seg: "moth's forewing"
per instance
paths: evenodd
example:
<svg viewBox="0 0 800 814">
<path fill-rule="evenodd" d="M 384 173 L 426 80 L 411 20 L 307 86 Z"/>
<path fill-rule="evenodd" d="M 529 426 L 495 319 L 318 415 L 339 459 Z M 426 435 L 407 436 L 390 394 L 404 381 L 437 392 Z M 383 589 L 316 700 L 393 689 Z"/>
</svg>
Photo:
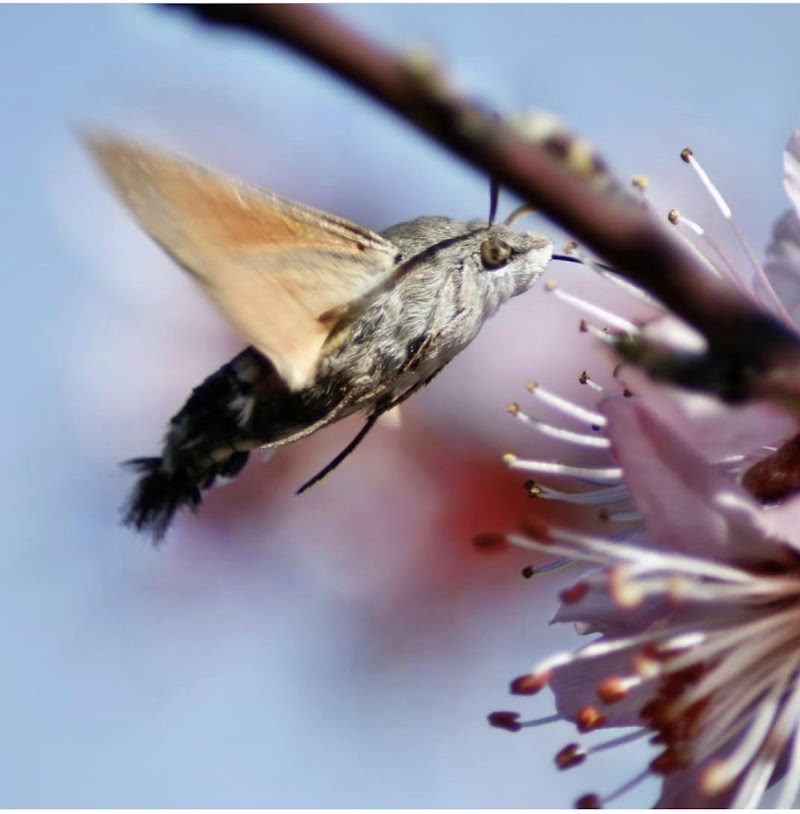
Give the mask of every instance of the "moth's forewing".
<svg viewBox="0 0 800 814">
<path fill-rule="evenodd" d="M 396 247 L 370 230 L 315 209 L 292 202 L 178 158 L 125 140 L 104 136 L 91 136 L 84 138 L 120 196 L 146 232 L 201 283 L 211 297 L 253 346 L 266 355 L 294 390 L 308 384 L 330 326 L 322 315 L 334 313 L 347 303 L 358 299 L 388 276 L 395 263 Z"/>
</svg>

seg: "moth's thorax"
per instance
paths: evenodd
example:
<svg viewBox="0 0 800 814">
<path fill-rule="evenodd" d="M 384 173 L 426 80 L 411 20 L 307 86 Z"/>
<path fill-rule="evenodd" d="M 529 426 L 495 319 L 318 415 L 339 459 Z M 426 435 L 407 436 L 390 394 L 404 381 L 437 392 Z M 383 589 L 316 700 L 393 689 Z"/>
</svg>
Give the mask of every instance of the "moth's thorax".
<svg viewBox="0 0 800 814">
<path fill-rule="evenodd" d="M 551 258 L 552 242 L 545 237 L 479 221 L 464 223 L 448 218 L 431 216 L 396 225 L 381 234 L 398 248 L 400 255 L 391 277 L 345 313 L 324 347 L 318 372 L 322 377 L 345 370 L 353 371 L 353 385 L 371 392 L 384 385 L 396 393 L 432 376 L 475 338 L 486 319 L 511 297 L 530 289 Z M 484 245 L 489 238 L 507 254 L 507 261 L 500 264 L 488 262 Z"/>
</svg>

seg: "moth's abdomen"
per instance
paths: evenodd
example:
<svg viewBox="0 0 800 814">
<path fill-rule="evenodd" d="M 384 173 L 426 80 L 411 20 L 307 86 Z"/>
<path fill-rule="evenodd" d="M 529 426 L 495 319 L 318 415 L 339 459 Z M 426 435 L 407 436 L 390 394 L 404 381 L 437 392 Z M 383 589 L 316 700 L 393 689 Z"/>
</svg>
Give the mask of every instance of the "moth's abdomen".
<svg viewBox="0 0 800 814">
<path fill-rule="evenodd" d="M 200 505 L 203 491 L 213 485 L 218 478 L 235 476 L 244 468 L 250 450 L 264 444 L 277 443 L 313 418 L 316 412 L 314 405 L 308 404 L 303 394 L 291 391 L 270 362 L 254 349 L 248 348 L 195 388 L 185 405 L 171 420 L 164 441 L 161 456 L 138 458 L 125 462 L 139 477 L 124 511 L 123 522 L 139 531 L 151 534 L 156 542 L 163 537 L 177 511 L 183 508 L 194 510 Z"/>
</svg>

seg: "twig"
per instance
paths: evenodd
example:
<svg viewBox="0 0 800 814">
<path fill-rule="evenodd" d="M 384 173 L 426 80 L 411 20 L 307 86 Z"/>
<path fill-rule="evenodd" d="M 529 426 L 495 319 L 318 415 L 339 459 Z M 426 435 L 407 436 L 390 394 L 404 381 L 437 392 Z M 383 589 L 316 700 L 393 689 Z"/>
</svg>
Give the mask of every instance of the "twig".
<svg viewBox="0 0 800 814">
<path fill-rule="evenodd" d="M 414 61 L 393 56 L 316 7 L 286 5 L 192 5 L 192 12 L 205 21 L 236 27 L 259 36 L 283 42 L 353 84 L 412 123 L 553 219 L 617 270 L 644 287 L 703 334 L 711 350 L 701 362 L 686 361 L 685 369 L 647 348 L 630 350 L 630 356 L 658 375 L 677 382 L 714 391 L 731 400 L 766 397 L 800 408 L 800 338 L 792 331 L 724 283 L 702 273 L 693 255 L 647 212 L 617 202 L 597 192 L 540 147 L 525 138 L 486 109 L 455 94 L 428 63 L 415 66 Z"/>
</svg>

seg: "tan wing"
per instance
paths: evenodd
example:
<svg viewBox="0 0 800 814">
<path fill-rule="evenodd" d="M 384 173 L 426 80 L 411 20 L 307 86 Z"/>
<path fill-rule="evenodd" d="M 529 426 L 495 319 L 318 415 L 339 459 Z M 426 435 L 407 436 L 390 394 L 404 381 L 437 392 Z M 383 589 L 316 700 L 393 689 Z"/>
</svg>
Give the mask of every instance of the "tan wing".
<svg viewBox="0 0 800 814">
<path fill-rule="evenodd" d="M 280 197 L 174 157 L 122 139 L 92 135 L 84 138 L 117 192 L 147 233 L 199 282 L 248 341 L 270 358 L 291 388 L 298 389 L 308 384 L 331 325 L 321 317 L 364 295 L 391 272 L 398 249 L 394 245 L 364 227 Z"/>
</svg>

